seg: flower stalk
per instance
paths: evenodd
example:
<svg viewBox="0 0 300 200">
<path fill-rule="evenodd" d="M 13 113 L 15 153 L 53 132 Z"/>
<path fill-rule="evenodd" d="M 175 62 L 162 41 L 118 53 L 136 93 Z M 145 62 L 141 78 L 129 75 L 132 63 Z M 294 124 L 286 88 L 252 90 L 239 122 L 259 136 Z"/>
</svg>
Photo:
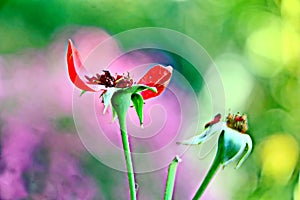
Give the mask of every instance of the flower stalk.
<svg viewBox="0 0 300 200">
<path fill-rule="evenodd" d="M 149 87 L 144 85 L 136 85 L 126 88 L 122 88 L 117 90 L 112 94 L 110 99 L 112 107 L 113 113 L 114 111 L 119 121 L 123 148 L 126 166 L 127 172 L 127 176 L 129 185 L 130 199 L 132 200 L 136 200 L 136 185 L 134 173 L 133 163 L 132 159 L 131 154 L 129 139 L 127 132 L 126 120 L 127 112 L 130 106 L 131 100 L 136 105 L 135 108 L 139 116 L 140 124 L 142 124 L 142 120 L 143 118 L 139 115 L 142 115 L 142 109 L 143 104 L 139 103 L 140 99 L 135 98 L 138 93 L 142 91 L 147 89 L 152 91 L 157 92 L 156 88 Z"/>
<path fill-rule="evenodd" d="M 131 200 L 136 200 L 136 186 L 134 172 L 130 148 L 128 135 L 126 129 L 123 128 L 125 127 L 121 127 L 121 133 L 123 148 L 125 159 L 127 171 L 128 181 L 129 185 L 130 197 Z M 121 120 L 119 120 L 120 124 L 122 123 Z"/>
<path fill-rule="evenodd" d="M 125 94 L 121 92 L 123 90 L 119 90 L 121 91 L 118 91 L 113 95 L 111 100 L 112 102 L 113 107 L 117 114 L 119 122 L 121 134 L 123 149 L 125 160 L 127 172 L 128 181 L 129 185 L 130 199 L 132 200 L 136 200 L 136 186 L 134 174 L 133 164 L 132 160 L 130 147 L 128 133 L 127 135 L 126 118 L 127 112 L 130 105 L 130 93 Z"/>
<path fill-rule="evenodd" d="M 193 200 L 197 200 L 201 198 L 202 195 L 206 189 L 208 185 L 218 170 L 221 165 L 222 155 L 223 153 L 224 155 L 224 148 L 222 145 L 218 147 L 216 155 L 213 162 L 210 167 L 208 172 L 197 191 L 193 198 Z M 220 138 L 218 139 L 224 139 L 224 135 L 222 138 L 220 134 Z"/>
<path fill-rule="evenodd" d="M 181 162 L 181 159 L 177 156 L 175 156 L 175 157 L 171 163 L 170 164 L 168 170 L 168 174 L 166 184 L 164 198 L 164 200 L 172 200 L 173 193 L 174 189 L 175 180 L 177 169 L 177 165 L 178 167 L 179 162 Z"/>
</svg>

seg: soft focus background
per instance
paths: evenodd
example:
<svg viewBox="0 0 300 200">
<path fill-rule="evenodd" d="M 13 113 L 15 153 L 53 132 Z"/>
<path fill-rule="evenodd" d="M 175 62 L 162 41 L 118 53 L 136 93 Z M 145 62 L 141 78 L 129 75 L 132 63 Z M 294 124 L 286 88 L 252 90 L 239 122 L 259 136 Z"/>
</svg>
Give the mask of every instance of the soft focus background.
<svg viewBox="0 0 300 200">
<path fill-rule="evenodd" d="M 110 36 L 131 29 L 141 27 L 163 27 L 179 31 L 191 37 L 204 47 L 217 65 L 224 84 L 226 99 L 226 109 L 248 113 L 250 132 L 254 142 L 253 153 L 241 168 L 235 171 L 231 166 L 221 170 L 205 192 L 204 199 L 300 199 L 299 161 L 300 127 L 300 0 L 241 0 L 155 1 L 98 1 L 94 0 L 82 1 L 69 1 L 0 0 L 0 7 L 0 151 L 0 199 L 127 199 L 127 183 L 125 174 L 104 165 L 89 154 L 81 143 L 75 128 L 72 115 L 72 96 L 73 88 L 66 74 L 65 56 L 66 40 L 71 37 L 84 58 L 90 50 L 101 41 Z M 174 199 L 189 199 L 200 184 L 212 158 L 212 154 L 204 159 L 199 159 L 199 148 L 195 147 L 179 166 Z M 171 64 L 188 79 L 200 101 L 205 103 L 204 84 L 201 77 L 193 76 L 194 72 L 190 64 L 183 59 L 167 52 L 143 52 L 137 57 L 165 64 Z M 157 171 L 137 175 L 139 186 L 140 199 L 162 199 L 167 168 Z M 135 62 L 134 54 L 118 64 L 129 65 Z M 199 128 L 214 114 L 204 114 Z M 167 141 L 162 139 L 153 143 L 158 146 Z"/>
</svg>

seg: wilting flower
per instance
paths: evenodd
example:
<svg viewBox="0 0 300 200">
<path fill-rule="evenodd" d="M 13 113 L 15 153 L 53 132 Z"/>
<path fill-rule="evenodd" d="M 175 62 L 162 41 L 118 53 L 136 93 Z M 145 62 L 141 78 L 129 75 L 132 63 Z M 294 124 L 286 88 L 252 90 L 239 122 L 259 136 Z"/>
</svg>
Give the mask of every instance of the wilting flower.
<svg viewBox="0 0 300 200">
<path fill-rule="evenodd" d="M 104 114 L 110 104 L 112 109 L 114 118 L 118 116 L 119 118 L 126 113 L 128 108 L 130 105 L 130 100 L 132 101 L 140 120 L 140 125 L 143 125 L 143 117 L 142 112 L 144 103 L 144 99 L 152 98 L 161 94 L 169 83 L 172 73 L 172 66 L 165 67 L 161 65 L 153 66 L 135 85 L 129 73 L 120 75 L 118 73 L 114 76 L 107 70 L 103 70 L 102 74 L 97 73 L 95 76 L 89 77 L 87 71 L 84 67 L 81 61 L 80 56 L 77 50 L 74 46 L 71 40 L 69 39 L 67 55 L 67 60 L 69 76 L 74 85 L 85 92 L 97 92 L 102 91 L 101 95 L 104 106 Z M 85 74 L 86 82 L 82 80 L 78 72 L 79 71 Z M 99 86 L 96 90 L 94 87 L 95 85 Z"/>
<path fill-rule="evenodd" d="M 207 174 L 192 200 L 200 199 L 201 196 L 214 175 L 220 166 L 224 167 L 233 161 L 237 161 L 237 165 L 236 168 L 239 168 L 249 155 L 252 149 L 252 141 L 249 135 L 245 134 L 248 129 L 247 116 L 238 113 L 234 116 L 231 114 L 227 115 L 226 122 L 221 122 L 221 114 L 217 114 L 213 120 L 205 125 L 206 130 L 201 134 L 179 143 L 181 144 L 194 145 L 203 143 L 210 139 L 214 134 L 219 133 L 217 152 L 213 162 Z"/>
<path fill-rule="evenodd" d="M 239 113 L 234 116 L 230 112 L 226 118 L 226 122 L 221 121 L 221 114 L 217 114 L 213 120 L 205 125 L 205 131 L 201 134 L 184 141 L 178 143 L 180 144 L 193 145 L 200 144 L 208 140 L 215 134 L 220 133 L 218 141 L 218 150 L 222 150 L 222 159 L 220 160 L 222 165 L 225 166 L 231 162 L 238 161 L 237 168 L 239 168 L 251 152 L 252 148 L 252 141 L 249 135 L 245 134 L 248 128 L 247 117 L 245 114 L 241 115 Z"/>
</svg>

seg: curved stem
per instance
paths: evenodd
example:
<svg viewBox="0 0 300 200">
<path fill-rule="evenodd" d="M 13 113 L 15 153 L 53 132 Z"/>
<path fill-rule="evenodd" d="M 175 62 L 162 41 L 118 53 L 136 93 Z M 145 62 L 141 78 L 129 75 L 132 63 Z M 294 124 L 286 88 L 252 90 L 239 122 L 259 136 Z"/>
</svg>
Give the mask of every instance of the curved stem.
<svg viewBox="0 0 300 200">
<path fill-rule="evenodd" d="M 199 188 L 193 198 L 193 200 L 197 200 L 200 199 L 200 198 L 210 182 L 214 175 L 217 171 L 220 166 L 220 162 L 216 159 L 215 159 L 208 172 Z"/>
<path fill-rule="evenodd" d="M 136 187 L 134 173 L 132 160 L 129 142 L 126 125 L 126 114 L 120 114 L 122 115 L 118 115 L 121 132 L 123 148 L 124 152 L 125 160 L 127 169 L 128 183 L 129 181 L 130 198 L 132 200 L 136 200 Z"/>
<path fill-rule="evenodd" d="M 173 193 L 175 180 L 176 173 L 178 164 L 181 160 L 177 155 L 170 164 L 168 169 L 168 173 L 166 185 L 165 191 L 164 200 L 172 200 Z"/>
<path fill-rule="evenodd" d="M 197 200 L 200 199 L 203 193 L 214 176 L 218 169 L 221 165 L 222 158 L 224 157 L 224 148 L 225 148 L 223 144 L 224 142 L 224 133 L 222 132 L 219 138 L 217 152 L 213 162 L 208 172 L 199 188 L 193 198 L 193 200 Z"/>
</svg>

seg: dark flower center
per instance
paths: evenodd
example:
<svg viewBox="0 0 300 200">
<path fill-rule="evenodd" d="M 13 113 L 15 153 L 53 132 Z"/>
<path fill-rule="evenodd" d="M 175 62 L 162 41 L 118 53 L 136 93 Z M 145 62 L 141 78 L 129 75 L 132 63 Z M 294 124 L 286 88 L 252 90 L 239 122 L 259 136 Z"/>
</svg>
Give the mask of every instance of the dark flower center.
<svg viewBox="0 0 300 200">
<path fill-rule="evenodd" d="M 130 77 L 129 73 L 121 75 L 116 74 L 116 76 L 115 77 L 111 75 L 109 71 L 105 70 L 104 69 L 102 74 L 97 73 L 95 76 L 91 77 L 85 76 L 88 81 L 87 83 L 90 84 L 103 85 L 106 87 L 110 87 L 123 88 L 130 87 L 133 85 L 133 81 Z"/>
</svg>

